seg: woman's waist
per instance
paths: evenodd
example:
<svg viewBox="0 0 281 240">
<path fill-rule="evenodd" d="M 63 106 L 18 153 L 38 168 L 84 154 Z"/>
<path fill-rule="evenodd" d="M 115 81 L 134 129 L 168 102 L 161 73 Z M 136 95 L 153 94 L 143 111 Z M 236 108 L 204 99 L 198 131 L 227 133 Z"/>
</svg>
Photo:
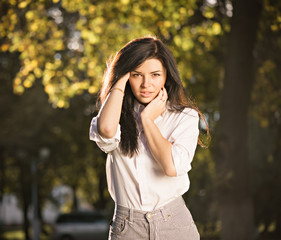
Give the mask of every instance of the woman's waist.
<svg viewBox="0 0 281 240">
<path fill-rule="evenodd" d="M 116 205 L 115 210 L 116 215 L 119 216 L 125 216 L 129 218 L 133 216 L 134 219 L 138 219 L 141 220 L 149 218 L 151 219 L 155 219 L 162 218 L 164 212 L 169 214 L 170 212 L 174 212 L 181 209 L 181 207 L 185 205 L 185 203 L 182 197 L 183 196 L 180 196 L 163 205 L 153 210 L 142 210 L 131 208 L 125 207 L 120 205 Z"/>
</svg>

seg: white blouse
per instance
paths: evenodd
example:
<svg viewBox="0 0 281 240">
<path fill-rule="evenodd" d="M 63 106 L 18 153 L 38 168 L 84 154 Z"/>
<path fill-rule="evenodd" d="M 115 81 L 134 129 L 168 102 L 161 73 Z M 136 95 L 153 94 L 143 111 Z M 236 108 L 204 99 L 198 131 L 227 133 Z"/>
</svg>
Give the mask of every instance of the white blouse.
<svg viewBox="0 0 281 240">
<path fill-rule="evenodd" d="M 182 112 L 178 112 L 167 110 L 154 121 L 163 136 L 172 143 L 172 155 L 177 173 L 177 177 L 169 177 L 165 175 L 161 167 L 153 158 L 148 148 L 140 120 L 140 113 L 144 107 L 141 104 L 135 104 L 135 114 L 139 130 L 139 153 L 134 155 L 132 158 L 123 155 L 119 146 L 121 131 L 119 125 L 115 136 L 110 139 L 106 139 L 100 136 L 97 129 L 97 120 L 98 116 L 92 119 L 90 127 L 90 139 L 96 142 L 100 149 L 108 153 L 106 167 L 106 172 L 109 192 L 116 204 L 133 209 L 145 211 L 151 211 L 164 205 L 182 195 L 189 189 L 190 181 L 187 173 L 191 168 L 191 163 L 196 149 L 199 131 L 198 126 L 199 118 L 198 113 L 194 110 L 186 107 Z"/>
</svg>

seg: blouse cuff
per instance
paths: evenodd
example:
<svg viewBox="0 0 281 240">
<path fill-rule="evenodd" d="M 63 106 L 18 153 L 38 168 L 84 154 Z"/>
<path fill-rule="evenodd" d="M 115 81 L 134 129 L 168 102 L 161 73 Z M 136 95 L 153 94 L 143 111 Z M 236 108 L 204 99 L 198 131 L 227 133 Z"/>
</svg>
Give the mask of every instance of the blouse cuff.
<svg viewBox="0 0 281 240">
<path fill-rule="evenodd" d="M 187 174 L 187 172 L 191 170 L 191 160 L 193 156 L 190 156 L 190 155 L 186 149 L 182 146 L 181 145 L 173 144 L 172 147 L 172 155 L 173 159 L 177 174 L 177 176 L 181 176 Z"/>
<path fill-rule="evenodd" d="M 118 145 L 120 141 L 121 132 L 120 129 L 120 125 L 118 125 L 117 131 L 114 137 L 110 138 L 105 138 L 101 136 L 98 132 L 97 127 L 97 117 L 94 117 L 91 122 L 89 136 L 90 140 L 95 141 L 97 144 L 101 149 L 102 150 L 107 153 L 115 149 Z"/>
</svg>

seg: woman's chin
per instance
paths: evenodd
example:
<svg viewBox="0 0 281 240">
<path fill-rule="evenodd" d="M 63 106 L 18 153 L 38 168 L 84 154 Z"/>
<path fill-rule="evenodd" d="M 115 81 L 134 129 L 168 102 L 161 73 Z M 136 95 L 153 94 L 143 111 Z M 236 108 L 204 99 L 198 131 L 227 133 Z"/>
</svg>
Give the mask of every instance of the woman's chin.
<svg viewBox="0 0 281 240">
<path fill-rule="evenodd" d="M 141 99 L 138 98 L 137 100 L 140 104 L 145 105 L 149 104 L 152 100 L 153 99 L 143 98 L 145 99 L 141 98 Z"/>
</svg>

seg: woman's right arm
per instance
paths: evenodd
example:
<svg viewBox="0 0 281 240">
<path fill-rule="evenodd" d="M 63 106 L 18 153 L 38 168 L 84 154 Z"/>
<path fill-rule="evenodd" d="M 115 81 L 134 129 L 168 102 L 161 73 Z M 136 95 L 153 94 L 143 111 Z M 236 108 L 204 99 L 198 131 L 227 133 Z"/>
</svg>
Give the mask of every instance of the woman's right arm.
<svg viewBox="0 0 281 240">
<path fill-rule="evenodd" d="M 126 84 L 130 76 L 130 73 L 127 73 L 116 82 L 112 89 L 103 105 L 99 113 L 97 124 L 98 131 L 100 135 L 104 138 L 111 138 L 115 136 L 118 126 L 120 119 L 123 100 L 124 93 Z M 122 89 L 123 93 L 119 90 L 118 89 Z M 116 89 L 114 90 L 113 90 L 115 87 Z"/>
</svg>

